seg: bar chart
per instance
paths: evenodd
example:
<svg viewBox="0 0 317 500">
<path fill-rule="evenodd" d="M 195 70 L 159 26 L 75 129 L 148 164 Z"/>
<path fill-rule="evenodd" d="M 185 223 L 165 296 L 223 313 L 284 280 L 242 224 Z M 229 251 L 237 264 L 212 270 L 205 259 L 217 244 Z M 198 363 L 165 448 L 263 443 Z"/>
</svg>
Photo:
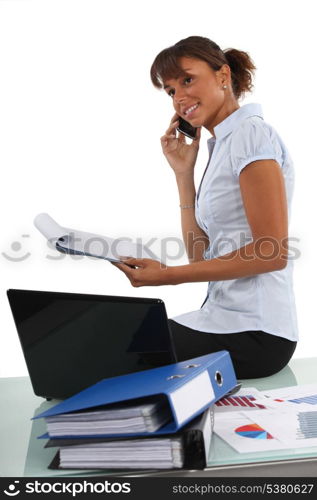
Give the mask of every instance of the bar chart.
<svg viewBox="0 0 317 500">
<path fill-rule="evenodd" d="M 310 411 L 304 411 L 306 412 L 301 412 L 297 415 L 299 427 L 297 430 L 297 439 L 306 439 L 317 438 L 317 411 L 308 412 Z"/>
</svg>

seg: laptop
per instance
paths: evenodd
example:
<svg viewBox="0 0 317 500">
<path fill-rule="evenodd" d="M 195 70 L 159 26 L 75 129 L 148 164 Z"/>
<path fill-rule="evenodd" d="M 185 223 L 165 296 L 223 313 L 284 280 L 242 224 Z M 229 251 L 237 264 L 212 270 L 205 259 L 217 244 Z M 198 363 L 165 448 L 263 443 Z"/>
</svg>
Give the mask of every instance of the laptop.
<svg viewBox="0 0 317 500">
<path fill-rule="evenodd" d="M 38 291 L 10 289 L 7 293 L 34 392 L 38 396 L 61 399 L 67 398 L 102 379 L 144 370 L 159 366 L 177 362 L 164 303 L 159 299 Z"/>
</svg>

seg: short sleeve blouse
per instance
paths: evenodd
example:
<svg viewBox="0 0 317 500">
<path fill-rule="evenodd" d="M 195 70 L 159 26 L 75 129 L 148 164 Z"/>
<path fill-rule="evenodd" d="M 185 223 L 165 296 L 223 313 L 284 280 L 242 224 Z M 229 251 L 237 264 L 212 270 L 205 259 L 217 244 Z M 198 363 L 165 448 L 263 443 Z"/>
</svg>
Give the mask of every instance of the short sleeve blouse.
<svg viewBox="0 0 317 500">
<path fill-rule="evenodd" d="M 204 256 L 206 260 L 227 254 L 246 245 L 252 241 L 252 235 L 246 215 L 240 189 L 239 176 L 245 166 L 257 160 L 270 159 L 277 161 L 282 171 L 285 183 L 289 216 L 294 182 L 293 163 L 282 140 L 273 127 L 263 120 L 261 106 L 257 104 L 247 104 L 238 109 L 214 128 L 215 136 L 208 141 L 210 156 L 209 163 L 200 186 L 197 192 L 195 213 L 197 222 L 208 236 L 210 244 Z M 201 309 L 177 316 L 174 320 L 192 329 L 209 333 L 230 333 L 259 330 L 295 341 L 298 337 L 295 303 L 292 280 L 293 261 L 289 260 L 287 266 L 281 270 L 233 280 L 209 282 L 206 299 Z"/>
</svg>

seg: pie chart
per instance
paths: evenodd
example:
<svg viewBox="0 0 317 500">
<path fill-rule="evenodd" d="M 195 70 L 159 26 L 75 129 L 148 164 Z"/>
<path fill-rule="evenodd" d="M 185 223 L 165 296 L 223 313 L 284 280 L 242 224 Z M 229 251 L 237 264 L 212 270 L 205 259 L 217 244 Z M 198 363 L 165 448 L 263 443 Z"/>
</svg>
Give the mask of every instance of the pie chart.
<svg viewBox="0 0 317 500">
<path fill-rule="evenodd" d="M 251 438 L 256 439 L 274 439 L 273 436 L 263 429 L 263 428 L 256 424 L 246 424 L 248 425 L 241 426 L 235 429 L 235 433 L 243 437 Z"/>
</svg>

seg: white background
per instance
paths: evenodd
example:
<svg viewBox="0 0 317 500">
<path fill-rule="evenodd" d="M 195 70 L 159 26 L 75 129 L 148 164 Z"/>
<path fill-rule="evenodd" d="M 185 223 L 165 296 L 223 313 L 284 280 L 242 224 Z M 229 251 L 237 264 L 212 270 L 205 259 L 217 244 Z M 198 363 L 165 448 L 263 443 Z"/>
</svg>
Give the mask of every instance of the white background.
<svg viewBox="0 0 317 500">
<path fill-rule="evenodd" d="M 206 283 L 171 287 L 133 289 L 123 274 L 106 262 L 85 258 L 79 262 L 69 256 L 55 261 L 45 256 L 59 257 L 46 247 L 44 239 L 32 224 L 35 214 L 47 212 L 62 225 L 114 237 L 123 236 L 151 238 L 180 237 L 178 198 L 173 174 L 161 153 L 159 139 L 165 130 L 173 112 L 169 98 L 152 87 L 149 76 L 150 64 L 160 50 L 189 35 L 207 36 L 224 48 L 232 47 L 248 51 L 258 67 L 254 93 L 244 102 L 261 102 L 265 119 L 277 129 L 292 154 L 296 169 L 296 183 L 290 235 L 300 239 L 301 258 L 295 262 L 295 289 L 301 340 L 294 357 L 317 356 L 314 284 L 317 274 L 315 262 L 316 235 L 315 212 L 316 157 L 315 152 L 316 77 L 315 49 L 317 36 L 312 1 L 268 0 L 264 2 L 227 0 L 223 1 L 202 0 L 175 2 L 163 0 L 157 2 L 90 0 L 0 0 L 0 164 L 1 168 L 0 315 L 0 376 L 19 376 L 27 373 L 5 292 L 11 288 L 119 295 L 158 297 L 165 301 L 169 316 L 199 308 L 205 295 Z M 207 162 L 206 133 L 202 141 L 196 170 L 198 181 Z"/>
</svg>

